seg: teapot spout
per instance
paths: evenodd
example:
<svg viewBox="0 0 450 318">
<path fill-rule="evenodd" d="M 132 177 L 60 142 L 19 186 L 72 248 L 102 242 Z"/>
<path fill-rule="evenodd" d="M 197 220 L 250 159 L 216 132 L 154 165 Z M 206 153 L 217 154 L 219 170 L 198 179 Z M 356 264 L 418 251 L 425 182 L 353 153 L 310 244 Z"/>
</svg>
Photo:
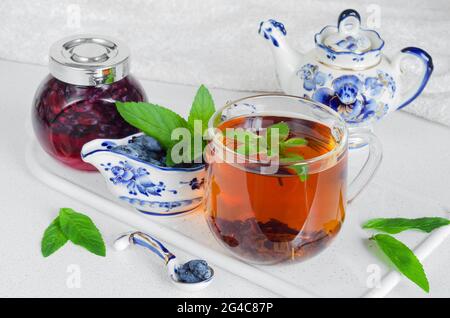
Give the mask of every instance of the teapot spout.
<svg viewBox="0 0 450 318">
<path fill-rule="evenodd" d="M 265 21 L 261 21 L 258 32 L 270 45 L 275 59 L 276 67 L 279 83 L 282 89 L 287 92 L 290 91 L 289 86 L 292 77 L 295 76 L 296 71 L 302 59 L 302 55 L 290 47 L 286 40 L 286 29 L 282 23 L 272 19 Z"/>
<path fill-rule="evenodd" d="M 393 60 L 392 64 L 397 73 L 398 78 L 402 79 L 404 73 L 406 73 L 406 68 L 403 64 L 407 62 L 411 63 L 411 60 L 407 60 L 407 57 L 411 58 L 412 56 L 418 65 L 418 75 L 415 76 L 415 82 L 405 91 L 401 93 L 397 109 L 403 108 L 413 101 L 424 89 L 433 71 L 433 62 L 431 56 L 425 51 L 416 47 L 407 47 L 400 51 Z"/>
</svg>

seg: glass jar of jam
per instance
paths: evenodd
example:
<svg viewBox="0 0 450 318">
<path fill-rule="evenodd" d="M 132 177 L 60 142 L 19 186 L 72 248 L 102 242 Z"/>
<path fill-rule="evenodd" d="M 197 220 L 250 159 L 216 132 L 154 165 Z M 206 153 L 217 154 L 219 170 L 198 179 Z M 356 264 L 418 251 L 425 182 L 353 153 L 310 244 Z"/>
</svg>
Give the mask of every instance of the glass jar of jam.
<svg viewBox="0 0 450 318">
<path fill-rule="evenodd" d="M 50 73 L 41 84 L 36 93 L 33 103 L 33 124 L 36 135 L 44 150 L 62 163 L 79 170 L 95 170 L 94 167 L 82 161 L 80 157 L 80 152 L 83 145 L 91 140 L 99 138 L 121 138 L 137 132 L 137 129 L 125 122 L 117 111 L 115 105 L 116 101 L 130 101 L 137 102 L 146 101 L 146 96 L 143 89 L 139 83 L 129 72 L 130 67 L 129 50 L 124 44 L 114 39 L 102 36 L 82 36 L 78 35 L 63 39 L 55 43 L 50 50 L 49 68 Z"/>
</svg>

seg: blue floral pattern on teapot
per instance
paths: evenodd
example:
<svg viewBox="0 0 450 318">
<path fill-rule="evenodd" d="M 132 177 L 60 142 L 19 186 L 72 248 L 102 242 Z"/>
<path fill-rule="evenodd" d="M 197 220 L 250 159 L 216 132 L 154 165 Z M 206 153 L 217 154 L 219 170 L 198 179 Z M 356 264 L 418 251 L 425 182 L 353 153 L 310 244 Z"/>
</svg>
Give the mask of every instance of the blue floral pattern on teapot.
<svg viewBox="0 0 450 318">
<path fill-rule="evenodd" d="M 388 105 L 379 99 L 383 94 L 387 94 L 390 98 L 394 97 L 396 90 L 396 84 L 392 76 L 385 72 L 378 70 L 376 76 L 363 77 L 365 75 L 342 75 L 336 78 L 329 74 L 319 71 L 319 66 L 308 63 L 301 67 L 297 74 L 302 81 L 303 88 L 306 92 L 303 96 L 326 105 L 332 108 L 340 114 L 349 123 L 356 123 L 363 122 L 373 117 L 377 119 L 383 117 L 386 113 L 388 109 Z"/>
</svg>

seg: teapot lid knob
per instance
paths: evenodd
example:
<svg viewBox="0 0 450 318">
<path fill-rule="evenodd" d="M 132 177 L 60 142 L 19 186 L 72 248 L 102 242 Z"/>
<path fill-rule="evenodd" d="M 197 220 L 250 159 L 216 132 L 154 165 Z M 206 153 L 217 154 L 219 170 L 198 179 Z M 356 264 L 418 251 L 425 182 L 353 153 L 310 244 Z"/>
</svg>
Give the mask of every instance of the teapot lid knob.
<svg viewBox="0 0 450 318">
<path fill-rule="evenodd" d="M 342 12 L 339 16 L 338 21 L 338 27 L 339 33 L 350 35 L 354 35 L 358 33 L 360 28 L 361 22 L 361 18 L 359 14 L 356 10 L 352 9 L 347 9 Z"/>
<path fill-rule="evenodd" d="M 347 9 L 339 15 L 337 28 L 336 32 L 330 32 L 323 41 L 326 46 L 335 52 L 351 52 L 360 54 L 368 51 L 373 48 L 371 39 L 367 35 L 367 31 L 361 29 L 361 19 L 359 13 L 355 10 L 351 9 Z"/>
</svg>

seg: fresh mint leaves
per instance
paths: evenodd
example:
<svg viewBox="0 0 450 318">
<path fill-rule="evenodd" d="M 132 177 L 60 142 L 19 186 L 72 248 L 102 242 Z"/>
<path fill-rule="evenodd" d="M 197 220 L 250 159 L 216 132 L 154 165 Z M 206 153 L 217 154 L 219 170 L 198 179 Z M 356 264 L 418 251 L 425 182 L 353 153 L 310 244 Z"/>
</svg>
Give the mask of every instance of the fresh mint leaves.
<svg viewBox="0 0 450 318">
<path fill-rule="evenodd" d="M 369 239 L 376 242 L 379 247 L 401 273 L 407 277 L 421 288 L 428 293 L 429 291 L 429 283 L 428 281 L 422 265 L 415 255 L 405 244 L 388 234 L 378 234 Z"/>
<path fill-rule="evenodd" d="M 302 147 L 307 145 L 307 140 L 299 137 L 288 138 L 290 131 L 289 127 L 285 122 L 282 122 L 269 126 L 266 133 L 267 139 L 267 143 L 270 148 L 269 154 L 277 153 L 279 157 L 281 163 L 287 163 L 298 162 L 304 160 L 304 158 L 296 153 L 292 152 L 293 148 L 298 147 Z M 308 169 L 307 165 L 301 164 L 294 164 L 289 166 L 290 169 L 294 171 L 298 176 L 302 182 L 306 181 L 308 176 Z M 272 144 L 272 137 L 275 129 L 278 130 L 279 142 L 279 149 L 273 150 Z"/>
<path fill-rule="evenodd" d="M 231 137 L 233 141 L 237 142 L 237 146 L 235 150 L 237 153 L 246 156 L 251 156 L 259 154 L 263 154 L 266 153 L 266 143 L 265 138 L 256 134 L 251 131 L 245 130 L 241 128 L 237 128 L 232 130 L 232 134 L 230 137 L 230 133 L 231 132 L 227 131 L 227 138 Z"/>
<path fill-rule="evenodd" d="M 89 251 L 97 255 L 102 256 L 106 254 L 104 241 L 99 231 L 90 218 L 69 208 L 61 208 L 59 216 L 59 223 L 62 231 L 72 243 L 79 245 L 85 248 Z"/>
<path fill-rule="evenodd" d="M 116 107 L 121 116 L 131 125 L 139 129 L 147 135 L 156 139 L 166 150 L 172 147 L 176 141 L 171 138 L 172 131 L 177 128 L 188 128 L 188 124 L 186 120 L 176 113 L 169 109 L 159 105 L 142 102 L 137 103 L 133 102 L 116 102 Z"/>
<path fill-rule="evenodd" d="M 209 120 L 215 112 L 215 107 L 213 99 L 207 88 L 203 85 L 201 85 L 197 92 L 192 105 L 188 118 L 188 123 L 192 131 L 194 131 L 194 122 L 197 120 L 201 121 L 202 127 L 202 135 L 207 129 Z"/>
<path fill-rule="evenodd" d="M 45 231 L 41 244 L 41 251 L 43 256 L 47 257 L 55 252 L 60 248 L 65 245 L 68 240 L 77 245 L 84 247 L 89 251 L 97 255 L 102 256 L 106 256 L 106 248 L 102 236 L 97 228 L 90 218 L 69 208 L 61 208 L 58 216 L 57 216 Z"/>
<path fill-rule="evenodd" d="M 285 141 L 289 135 L 290 130 L 288 125 L 284 122 L 280 122 L 267 127 L 266 134 L 266 140 L 270 143 L 272 139 L 272 135 L 275 134 L 273 133 L 278 134 L 278 140 L 281 142 Z"/>
<path fill-rule="evenodd" d="M 422 218 L 411 219 L 403 218 L 378 218 L 370 220 L 363 225 L 363 228 L 368 229 L 372 229 L 391 234 L 396 234 L 406 230 L 414 229 L 429 233 L 435 229 L 440 227 L 445 226 L 450 224 L 450 220 L 445 218 L 437 217 L 424 217 Z"/>
<path fill-rule="evenodd" d="M 290 168 L 294 170 L 302 182 L 306 181 L 308 176 L 308 170 L 306 165 L 291 165 Z"/>
<path fill-rule="evenodd" d="M 166 151 L 166 166 L 175 166 L 172 156 L 172 148 L 180 141 L 172 139 L 172 132 L 178 128 L 184 128 L 188 129 L 191 135 L 191 139 L 187 146 L 189 159 L 192 161 L 202 155 L 206 143 L 202 141 L 201 147 L 195 147 L 194 139 L 200 135 L 202 139 L 204 133 L 207 129 L 209 120 L 215 111 L 214 102 L 211 95 L 205 86 L 201 85 L 196 94 L 187 120 L 171 110 L 162 106 L 154 104 L 142 102 L 138 103 L 130 102 L 116 102 L 117 110 L 126 122 L 142 131 L 147 135 L 156 139 Z M 200 129 L 196 128 L 195 121 L 201 122 Z M 180 154 L 184 161 L 186 153 Z"/>
<path fill-rule="evenodd" d="M 293 147 L 304 146 L 308 143 L 307 142 L 305 139 L 301 138 L 298 138 L 294 137 L 287 140 L 283 143 L 284 148 L 285 147 Z"/>
<path fill-rule="evenodd" d="M 41 250 L 43 257 L 47 257 L 55 252 L 60 248 L 65 245 L 68 239 L 62 231 L 59 224 L 59 217 L 58 215 L 48 227 L 45 231 L 41 244 Z"/>
<path fill-rule="evenodd" d="M 267 154 L 270 157 L 278 157 L 280 162 L 284 164 L 297 163 L 289 166 L 287 167 L 294 171 L 299 177 L 302 182 L 306 181 L 308 174 L 308 170 L 307 165 L 297 164 L 305 159 L 291 150 L 297 147 L 302 147 L 307 145 L 307 140 L 302 138 L 296 137 L 289 138 L 290 129 L 286 122 L 280 122 L 267 127 L 263 134 L 259 135 L 251 131 L 240 129 L 235 129 L 230 137 L 227 131 L 227 138 L 230 138 L 239 143 L 235 150 L 239 154 L 247 156 L 258 155 L 256 154 L 263 155 Z"/>
<path fill-rule="evenodd" d="M 413 251 L 400 241 L 388 234 L 376 234 L 369 239 L 375 241 L 380 249 L 390 260 L 400 272 L 424 290 L 429 293 L 429 284 L 423 266 L 414 254 Z M 435 229 L 450 224 L 450 220 L 438 217 L 424 217 L 422 218 L 409 219 L 407 218 L 376 218 L 368 221 L 361 226 L 365 229 L 370 229 L 392 234 L 396 234 L 408 230 L 420 230 L 429 233 Z"/>
</svg>

